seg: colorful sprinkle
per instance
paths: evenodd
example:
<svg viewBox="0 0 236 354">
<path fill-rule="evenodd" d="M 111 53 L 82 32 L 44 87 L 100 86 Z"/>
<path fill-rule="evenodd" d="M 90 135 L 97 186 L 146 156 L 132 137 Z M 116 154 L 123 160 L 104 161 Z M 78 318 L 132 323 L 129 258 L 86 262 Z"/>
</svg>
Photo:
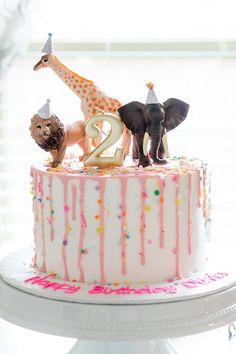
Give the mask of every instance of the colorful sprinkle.
<svg viewBox="0 0 236 354">
<path fill-rule="evenodd" d="M 173 183 L 174 182 L 177 182 L 178 178 L 177 174 L 176 176 L 175 174 L 172 178 Z"/>
<path fill-rule="evenodd" d="M 99 198 L 97 201 L 98 204 L 102 204 L 102 199 Z"/>
<path fill-rule="evenodd" d="M 66 205 L 64 207 L 64 211 L 67 212 L 68 212 L 70 208 L 68 207 L 70 206 Z"/>
<path fill-rule="evenodd" d="M 57 274 L 53 271 L 50 271 L 49 273 L 50 277 L 55 278 Z"/>
<path fill-rule="evenodd" d="M 104 228 L 103 225 L 101 225 L 96 228 L 96 233 L 100 234 L 103 233 Z"/>
<path fill-rule="evenodd" d="M 151 206 L 149 205 L 145 205 L 144 208 L 145 211 L 147 212 L 151 211 Z"/>
<path fill-rule="evenodd" d="M 72 227 L 69 223 L 67 226 L 67 232 L 70 233 L 72 231 Z"/>
<path fill-rule="evenodd" d="M 178 198 L 177 196 L 176 201 L 177 206 L 178 205 L 181 205 L 182 201 L 179 196 Z"/>
<path fill-rule="evenodd" d="M 154 193 L 157 197 L 160 193 L 160 191 L 159 190 L 155 190 Z"/>
<path fill-rule="evenodd" d="M 99 186 L 97 184 L 95 187 L 96 192 L 97 191 L 99 190 Z"/>
<path fill-rule="evenodd" d="M 68 243 L 68 241 L 66 240 L 65 241 L 64 239 L 63 244 L 65 247 Z"/>
<path fill-rule="evenodd" d="M 100 215 L 98 214 L 96 214 L 95 217 L 96 220 L 99 220 L 100 219 Z"/>
</svg>

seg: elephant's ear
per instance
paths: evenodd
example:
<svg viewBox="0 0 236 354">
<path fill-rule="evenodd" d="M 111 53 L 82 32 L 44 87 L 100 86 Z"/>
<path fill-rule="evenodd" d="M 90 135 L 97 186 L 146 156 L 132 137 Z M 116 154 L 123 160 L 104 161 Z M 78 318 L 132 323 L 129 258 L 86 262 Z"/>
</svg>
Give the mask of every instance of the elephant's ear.
<svg viewBox="0 0 236 354">
<path fill-rule="evenodd" d="M 146 122 L 144 114 L 144 111 L 145 105 L 140 102 L 136 101 L 133 101 L 121 107 L 118 110 L 121 119 L 128 129 L 134 134 L 144 134 L 144 133 L 146 129 Z"/>
<path fill-rule="evenodd" d="M 165 116 L 165 128 L 167 132 L 175 128 L 184 121 L 188 113 L 189 108 L 189 104 L 188 104 L 183 101 L 173 98 L 169 98 L 168 100 L 163 103 L 166 115 Z"/>
</svg>

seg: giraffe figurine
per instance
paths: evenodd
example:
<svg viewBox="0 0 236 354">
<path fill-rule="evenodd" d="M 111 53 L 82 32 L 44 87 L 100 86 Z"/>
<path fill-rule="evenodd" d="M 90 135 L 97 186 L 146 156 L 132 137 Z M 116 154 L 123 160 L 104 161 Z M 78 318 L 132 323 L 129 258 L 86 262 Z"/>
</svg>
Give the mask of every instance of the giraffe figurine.
<svg viewBox="0 0 236 354">
<path fill-rule="evenodd" d="M 49 33 L 49 37 L 42 50 L 46 54 L 42 56 L 38 63 L 33 67 L 34 71 L 40 70 L 42 68 L 51 68 L 64 83 L 80 98 L 81 102 L 81 111 L 83 112 L 85 121 L 86 121 L 94 115 L 98 113 L 99 110 L 106 112 L 111 112 L 115 114 L 119 117 L 118 109 L 122 104 L 119 100 L 112 98 L 108 96 L 102 91 L 98 88 L 94 82 L 83 77 L 74 72 L 69 69 L 53 54 L 51 38 L 51 33 Z M 128 129 L 124 126 L 122 145 L 124 149 L 124 156 L 128 155 L 130 146 L 131 139 L 131 135 Z M 92 140 L 93 145 L 96 146 L 100 144 L 101 140 L 101 136 Z M 98 124 L 101 129 L 102 123 Z"/>
</svg>

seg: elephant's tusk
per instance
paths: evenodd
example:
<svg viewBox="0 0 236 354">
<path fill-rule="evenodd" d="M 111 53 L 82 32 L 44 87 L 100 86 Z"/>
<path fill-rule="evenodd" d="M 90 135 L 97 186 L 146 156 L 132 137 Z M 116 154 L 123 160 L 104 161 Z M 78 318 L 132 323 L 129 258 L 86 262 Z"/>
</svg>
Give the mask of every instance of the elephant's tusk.
<svg viewBox="0 0 236 354">
<path fill-rule="evenodd" d="M 166 156 L 167 157 L 171 156 L 170 155 L 168 144 L 167 136 L 166 133 L 165 133 L 162 139 L 163 140 L 164 148 Z"/>
<path fill-rule="evenodd" d="M 146 157 L 148 155 L 147 144 L 148 146 L 149 134 L 147 132 L 145 132 L 143 140 L 143 152 Z"/>
</svg>

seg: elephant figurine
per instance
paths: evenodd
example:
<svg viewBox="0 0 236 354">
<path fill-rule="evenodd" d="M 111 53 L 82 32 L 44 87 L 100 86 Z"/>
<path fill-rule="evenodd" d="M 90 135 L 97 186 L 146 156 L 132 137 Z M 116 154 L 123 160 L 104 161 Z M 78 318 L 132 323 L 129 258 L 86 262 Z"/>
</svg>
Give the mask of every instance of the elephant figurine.
<svg viewBox="0 0 236 354">
<path fill-rule="evenodd" d="M 133 134 L 133 148 L 132 155 L 133 159 L 139 159 L 138 166 L 146 167 L 151 165 L 151 158 L 154 164 L 164 164 L 168 162 L 165 159 L 165 151 L 163 141 L 162 139 L 165 133 L 175 128 L 184 121 L 188 113 L 189 108 L 188 104 L 178 99 L 170 98 L 162 104 L 159 103 L 153 91 L 153 84 L 148 84 L 149 92 L 148 98 L 146 104 L 137 101 L 133 101 L 125 105 L 121 106 L 118 110 L 121 119 L 126 126 Z M 148 154 L 147 147 L 149 137 L 151 140 L 150 154 Z"/>
</svg>

